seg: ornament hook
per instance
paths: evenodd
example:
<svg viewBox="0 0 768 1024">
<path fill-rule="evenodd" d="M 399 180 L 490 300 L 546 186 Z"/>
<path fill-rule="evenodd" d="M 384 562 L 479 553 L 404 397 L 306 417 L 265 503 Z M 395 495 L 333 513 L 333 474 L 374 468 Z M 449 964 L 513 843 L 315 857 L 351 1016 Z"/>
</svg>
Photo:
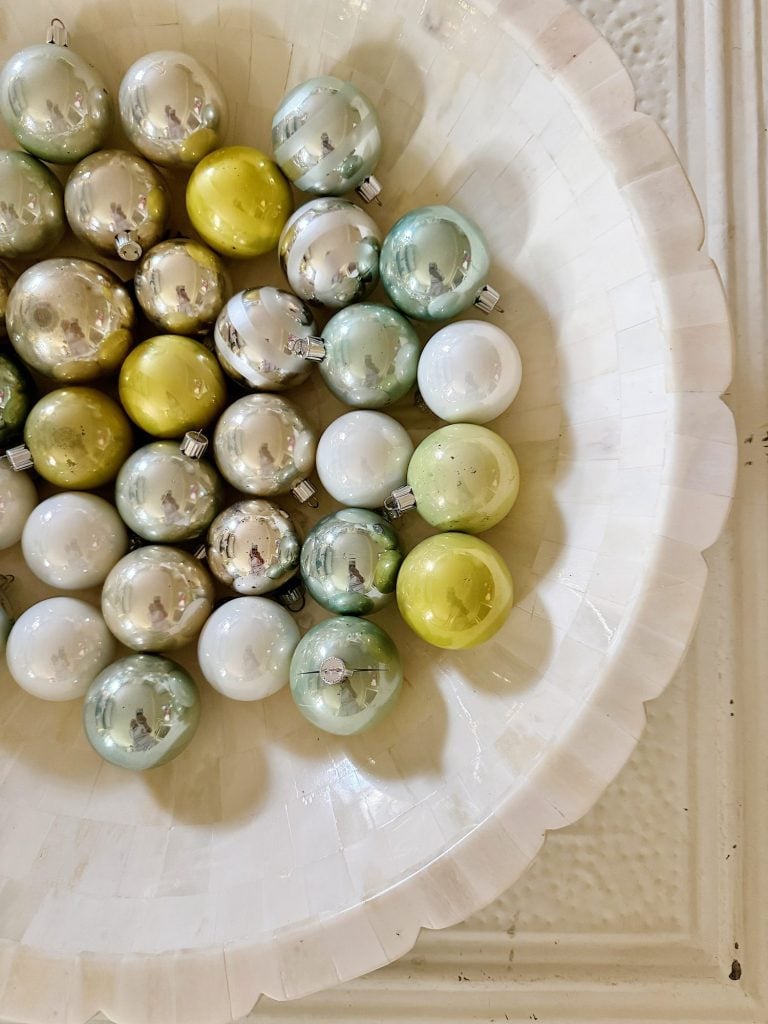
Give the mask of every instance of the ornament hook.
<svg viewBox="0 0 768 1024">
<path fill-rule="evenodd" d="M 51 21 L 46 34 L 46 42 L 57 46 L 68 47 L 69 41 L 69 33 L 64 23 L 60 18 L 54 17 Z"/>
</svg>

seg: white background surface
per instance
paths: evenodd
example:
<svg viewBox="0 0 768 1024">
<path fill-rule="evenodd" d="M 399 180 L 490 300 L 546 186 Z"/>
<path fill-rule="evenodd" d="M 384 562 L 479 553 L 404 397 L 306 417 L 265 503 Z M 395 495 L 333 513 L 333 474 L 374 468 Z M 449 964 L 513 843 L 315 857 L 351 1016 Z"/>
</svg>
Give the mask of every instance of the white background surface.
<svg viewBox="0 0 768 1024">
<path fill-rule="evenodd" d="M 768 1018 L 768 831 L 768 762 L 764 735 L 768 724 L 765 667 L 768 662 L 768 603 L 766 599 L 768 439 L 765 362 L 766 211 L 764 38 L 768 13 L 762 0 L 578 0 L 576 5 L 601 28 L 629 68 L 638 89 L 639 106 L 659 119 L 676 145 L 701 200 L 708 227 L 708 245 L 729 290 L 736 341 L 734 381 L 727 400 L 736 413 L 742 454 L 736 503 L 725 535 L 708 555 L 710 577 L 700 627 L 686 661 L 663 697 L 648 707 L 648 728 L 632 759 L 594 810 L 577 825 L 550 835 L 540 856 L 522 879 L 498 901 L 460 927 L 422 935 L 414 951 L 399 962 L 355 983 L 289 1005 L 262 1000 L 252 1016 L 261 1021 L 345 1020 L 537 1021 L 546 1022 L 605 1021 L 765 1022 Z"/>
</svg>

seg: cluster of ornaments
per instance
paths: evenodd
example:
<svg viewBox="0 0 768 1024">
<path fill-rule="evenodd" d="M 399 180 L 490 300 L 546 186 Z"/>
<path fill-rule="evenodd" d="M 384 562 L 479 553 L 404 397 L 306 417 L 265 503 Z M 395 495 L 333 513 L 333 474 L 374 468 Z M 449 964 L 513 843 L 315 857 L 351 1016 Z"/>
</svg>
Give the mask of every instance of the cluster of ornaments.
<svg viewBox="0 0 768 1024">
<path fill-rule="evenodd" d="M 20 272 L 0 262 L 0 335 L 10 342 L 0 360 L 0 549 L 21 542 L 25 563 L 40 580 L 73 596 L 50 597 L 24 612 L 15 623 L 0 598 L 0 635 L 11 675 L 27 692 L 47 700 L 84 699 L 85 735 L 105 760 L 137 771 L 165 763 L 187 747 L 199 720 L 197 684 L 168 654 L 197 640 L 200 670 L 212 687 L 234 701 L 263 700 L 288 682 L 297 708 L 316 727 L 343 736 L 367 729 L 391 709 L 403 681 L 399 655 L 389 635 L 365 617 L 395 600 L 406 623 L 425 641 L 446 649 L 482 644 L 501 627 L 514 599 L 509 571 L 494 547 L 475 536 L 502 521 L 518 497 L 519 469 L 509 444 L 485 425 L 506 410 L 521 384 L 520 356 L 509 336 L 488 322 L 466 319 L 441 326 L 423 347 L 411 321 L 445 322 L 475 305 L 489 313 L 499 297 L 487 283 L 490 255 L 479 227 L 449 206 L 427 206 L 405 213 L 385 235 L 368 212 L 347 197 L 354 189 L 367 202 L 377 197 L 381 134 L 375 109 L 357 87 L 330 76 L 311 79 L 285 95 L 272 121 L 272 157 L 247 146 L 223 146 L 227 101 L 211 72 L 187 54 L 164 50 L 143 56 L 120 83 L 117 112 L 131 150 L 108 148 L 116 108 L 98 72 L 69 48 L 65 27 L 55 19 L 46 42 L 9 58 L 0 74 L 0 114 L 22 149 L 0 152 L 0 260 L 39 260 Z M 315 372 L 349 410 L 318 437 L 305 410 L 282 394 Z M 276 249 L 289 289 L 259 285 L 233 294 L 224 258 L 250 259 Z M 417 385 L 424 404 L 446 423 L 415 447 L 403 426 L 385 410 Z M 274 502 L 280 495 L 314 503 L 313 469 L 328 494 L 345 507 L 321 519 L 301 542 L 291 516 Z M 312 599 L 333 615 L 302 636 L 291 612 L 274 598 L 299 575 Z M 187 170 L 186 209 L 200 240 L 168 237 L 171 192 L 159 167 Z M 132 288 L 97 260 L 47 257 L 68 227 L 98 256 L 134 265 Z M 392 522 L 413 507 L 438 532 L 406 554 Z M 39 502 L 29 467 L 57 491 Z M 46 163 L 73 165 L 64 188 Z M 100 611 L 76 595 L 100 585 Z M 225 586 L 233 598 L 214 609 L 215 583 Z M 138 311 L 157 333 L 138 341 Z M 380 281 L 392 305 L 367 301 Z M 314 197 L 294 211 L 291 186 Z M 321 306 L 332 314 L 321 330 L 315 318 Z M 90 491 L 114 486 L 114 503 Z M 132 653 L 115 660 L 117 640 Z M 31 371 L 47 383 L 40 398 Z M 230 402 L 231 381 L 243 395 Z M 111 377 L 110 394 L 95 384 Z M 135 429 L 149 438 L 136 448 Z"/>
</svg>

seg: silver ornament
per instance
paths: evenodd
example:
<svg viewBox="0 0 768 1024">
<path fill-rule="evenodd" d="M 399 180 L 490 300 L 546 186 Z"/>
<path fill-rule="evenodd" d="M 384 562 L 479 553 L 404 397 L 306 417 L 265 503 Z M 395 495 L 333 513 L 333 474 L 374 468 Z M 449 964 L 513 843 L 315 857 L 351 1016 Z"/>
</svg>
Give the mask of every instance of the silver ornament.
<svg viewBox="0 0 768 1024">
<path fill-rule="evenodd" d="M 123 557 L 109 573 L 102 589 L 102 612 L 109 628 L 119 641 L 133 650 L 161 651 L 179 648 L 195 639 L 212 609 L 213 597 L 213 583 L 204 566 L 195 558 L 183 551 L 170 547 L 151 545 L 134 550 Z"/>
<path fill-rule="evenodd" d="M 292 403 L 278 395 L 254 394 L 241 398 L 228 407 L 217 422 L 214 438 L 214 450 L 216 462 L 224 477 L 235 487 L 244 493 L 264 497 L 287 493 L 308 476 L 314 466 L 317 436 L 300 410 Z"/>
<path fill-rule="evenodd" d="M 58 180 L 46 166 L 30 155 L 16 151 L 0 150 L 0 257 L 13 258 L 36 257 L 55 247 L 62 238 L 66 229 L 62 188 Z"/>
<path fill-rule="evenodd" d="M 40 373 L 61 382 L 80 383 L 117 371 L 132 344 L 135 316 L 132 301 L 125 287 L 109 269 L 90 261 L 76 258 L 57 258 L 43 261 L 32 266 L 21 275 L 11 291 L 6 313 L 7 329 L 10 341 L 23 361 Z"/>
<path fill-rule="evenodd" d="M 270 287 L 260 287 L 239 292 L 230 299 L 219 315 L 214 332 L 217 356 L 226 372 L 235 380 L 252 388 L 267 391 L 280 391 L 298 384 L 307 378 L 313 367 L 296 353 L 294 340 L 314 336 L 317 330 L 311 310 L 303 301 L 289 292 Z"/>
<path fill-rule="evenodd" d="M 229 277 L 221 260 L 213 251 L 200 243 L 189 239 L 174 239 L 157 244 L 146 253 L 138 266 L 134 280 L 136 299 L 148 319 L 156 326 L 169 333 L 188 335 L 205 335 L 212 329 L 223 306 L 231 292 Z"/>
<path fill-rule="evenodd" d="M 172 543 L 197 537 L 206 530 L 220 509 L 222 502 L 222 484 L 215 470 L 206 462 L 183 454 L 176 442 L 158 441 L 139 448 L 123 465 L 117 477 L 115 491 L 117 509 L 126 525 L 141 538 L 155 542 Z"/>
<path fill-rule="evenodd" d="M 160 165 L 191 168 L 208 153 L 222 145 L 226 125 L 227 105 L 222 88 L 208 69 L 189 54 L 167 50 L 150 53 L 142 57 L 131 66 L 121 82 L 119 93 L 119 107 L 124 130 L 129 140 L 145 157 Z"/>
<path fill-rule="evenodd" d="M 0 262 L 0 338 L 7 336 L 6 321 L 6 311 L 8 298 L 11 290 L 16 280 L 16 276 L 10 268 Z"/>
<path fill-rule="evenodd" d="M 54 163 L 74 163 L 103 146 L 111 128 L 113 117 L 112 102 L 102 77 L 93 67 L 69 48 L 66 30 L 56 18 L 51 26 L 59 31 L 49 33 L 49 42 L 25 48 L 10 58 L 0 74 L 0 114 L 21 146 L 40 159 Z"/>
<path fill-rule="evenodd" d="M 272 503 L 258 498 L 237 502 L 222 512 L 213 522 L 208 533 L 207 557 L 209 566 L 216 577 L 240 594 L 263 594 L 275 589 L 292 576 L 299 565 L 300 543 L 290 516 Z"/>
<path fill-rule="evenodd" d="M 333 513 L 318 522 L 306 537 L 301 552 L 301 571 L 303 580 L 311 596 L 325 608 L 337 614 L 366 615 L 379 610 L 393 599 L 397 576 L 403 556 L 398 536 L 389 524 L 377 513 L 364 509 L 346 508 Z"/>
<path fill-rule="evenodd" d="M 170 211 L 170 199 L 167 187 L 157 170 L 143 158 L 122 150 L 110 149 L 95 153 L 81 161 L 73 170 L 66 184 L 64 196 L 66 216 L 75 235 L 92 246 L 103 256 L 134 261 L 161 239 L 166 230 Z"/>
<path fill-rule="evenodd" d="M 105 760 L 117 766 L 139 771 L 159 766 L 173 759 L 185 749 L 197 729 L 200 713 L 200 700 L 196 683 L 182 667 L 168 658 L 146 654 L 124 657 L 110 665 L 96 677 L 86 693 L 83 711 L 84 730 L 91 746 Z"/>
<path fill-rule="evenodd" d="M 298 189 L 320 195 L 338 196 L 357 188 L 373 173 L 381 153 L 381 134 L 377 115 L 369 99 L 353 84 L 329 75 L 308 80 L 291 90 L 282 100 L 272 122 L 272 142 L 275 159 L 283 172 Z"/>
<path fill-rule="evenodd" d="M 294 212 L 283 229 L 279 243 L 279 254 L 282 267 L 292 289 L 299 297 L 312 304 L 339 308 L 364 299 L 379 281 L 379 254 L 383 235 L 372 218 L 353 203 L 343 199 L 329 197 L 312 200 Z"/>
</svg>

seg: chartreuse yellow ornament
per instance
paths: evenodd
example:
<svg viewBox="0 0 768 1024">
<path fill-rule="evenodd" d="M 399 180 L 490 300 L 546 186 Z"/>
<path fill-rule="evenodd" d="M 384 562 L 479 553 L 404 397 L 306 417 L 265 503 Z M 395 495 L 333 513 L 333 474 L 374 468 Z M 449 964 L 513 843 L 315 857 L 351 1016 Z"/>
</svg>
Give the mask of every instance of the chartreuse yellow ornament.
<svg viewBox="0 0 768 1024">
<path fill-rule="evenodd" d="M 400 569 L 397 582 L 397 600 L 400 613 L 411 629 L 425 641 L 437 647 L 448 649 L 464 649 L 479 645 L 494 635 L 504 623 L 513 603 L 513 583 L 506 565 L 496 550 L 489 544 L 473 536 L 460 533 L 444 533 L 427 539 L 416 546 L 406 557 Z"/>
<path fill-rule="evenodd" d="M 204 241 L 221 254 L 236 258 L 251 258 L 268 252 L 277 246 L 281 232 L 292 210 L 292 197 L 288 183 L 277 165 L 259 150 L 243 146 L 233 146 L 216 150 L 201 160 L 194 169 L 187 186 L 186 205 L 191 222 Z"/>
<path fill-rule="evenodd" d="M 207 426 L 223 409 L 226 397 L 223 373 L 216 358 L 200 343 L 182 336 L 160 335 L 149 339 L 133 349 L 123 363 L 119 378 L 120 401 L 130 417 L 141 429 L 154 436 L 164 438 L 181 437 L 186 431 Z"/>
<path fill-rule="evenodd" d="M 100 391 L 85 387 L 70 387 L 52 391 L 37 402 L 26 420 L 24 438 L 38 474 L 53 484 L 69 490 L 90 489 L 102 486 L 112 480 L 131 451 L 132 435 L 129 421 L 117 403 Z"/>
</svg>

